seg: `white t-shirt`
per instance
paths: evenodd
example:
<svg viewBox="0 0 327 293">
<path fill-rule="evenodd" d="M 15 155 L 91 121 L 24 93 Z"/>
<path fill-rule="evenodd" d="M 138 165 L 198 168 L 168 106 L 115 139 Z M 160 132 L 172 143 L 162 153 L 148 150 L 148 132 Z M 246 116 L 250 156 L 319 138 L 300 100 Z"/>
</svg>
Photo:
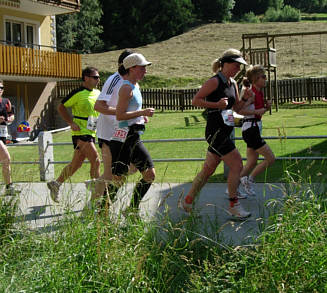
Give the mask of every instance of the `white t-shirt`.
<svg viewBox="0 0 327 293">
<path fill-rule="evenodd" d="M 121 75 L 117 72 L 110 76 L 106 81 L 99 96 L 98 96 L 97 100 L 101 100 L 106 101 L 108 106 L 116 108 L 118 100 L 118 95 L 120 87 L 123 83 L 123 79 Z M 106 140 L 110 140 L 114 132 L 114 130 L 118 123 L 115 115 L 107 115 L 100 113 L 97 123 L 97 137 Z"/>
</svg>

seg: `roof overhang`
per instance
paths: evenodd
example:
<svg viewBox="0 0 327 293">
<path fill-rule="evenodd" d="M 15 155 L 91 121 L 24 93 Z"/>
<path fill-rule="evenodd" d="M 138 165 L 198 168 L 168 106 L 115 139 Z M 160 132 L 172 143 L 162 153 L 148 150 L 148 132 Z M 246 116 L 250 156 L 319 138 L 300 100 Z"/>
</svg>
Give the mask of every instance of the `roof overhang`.
<svg viewBox="0 0 327 293">
<path fill-rule="evenodd" d="M 49 15 L 65 14 L 67 13 L 78 12 L 80 9 L 80 0 L 0 0 L 0 7 L 24 12 L 34 14 L 46 16 Z"/>
</svg>

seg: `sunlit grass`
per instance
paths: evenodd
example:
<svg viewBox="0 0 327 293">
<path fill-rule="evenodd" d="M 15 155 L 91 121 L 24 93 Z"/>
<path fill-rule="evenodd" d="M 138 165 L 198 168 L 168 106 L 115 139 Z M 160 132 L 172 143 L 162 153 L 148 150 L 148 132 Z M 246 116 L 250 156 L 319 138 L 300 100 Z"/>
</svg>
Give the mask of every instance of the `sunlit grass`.
<svg viewBox="0 0 327 293">
<path fill-rule="evenodd" d="M 321 186 L 311 185 L 307 179 L 287 172 L 287 183 L 284 196 L 277 204 L 283 207 L 261 226 L 261 235 L 246 245 L 235 246 L 226 244 L 219 239 L 219 223 L 212 223 L 218 232 L 211 237 L 198 233 L 195 229 L 200 219 L 190 216 L 177 221 L 166 217 L 157 222 L 146 222 L 133 218 L 127 218 L 127 222 L 114 222 L 104 217 L 95 217 L 92 211 L 82 218 L 73 214 L 68 214 L 59 222 L 53 225 L 51 234 L 33 232 L 20 225 L 9 225 L 10 233 L 2 233 L 0 248 L 0 292 L 7 292 L 197 292 L 325 292 L 327 281 L 326 241 L 327 213 L 326 190 Z M 7 214 L 2 212 L 7 208 L 0 202 L 0 222 L 5 223 Z M 166 238 L 157 237 L 159 229 L 164 229 Z M 203 231 L 210 227 L 202 227 Z"/>
<path fill-rule="evenodd" d="M 311 107 L 299 107 L 281 107 L 278 112 L 272 110 L 272 115 L 266 114 L 263 119 L 263 136 L 275 136 L 279 137 L 290 136 L 302 136 L 325 135 L 326 121 L 324 104 L 319 107 L 314 107 L 320 104 L 316 103 Z M 174 112 L 156 112 L 147 125 L 145 133 L 141 138 L 145 140 L 156 139 L 203 138 L 206 122 L 202 115 L 202 110 L 196 111 Z M 286 168 L 294 171 L 301 170 L 306 177 L 310 176 L 311 180 L 320 182 L 326 179 L 325 175 L 327 170 L 326 160 L 308 161 L 300 161 L 289 160 L 285 161 L 277 161 L 266 173 L 259 176 L 257 180 L 263 182 L 281 182 L 285 176 L 282 170 Z M 296 139 L 298 140 L 280 138 L 273 140 L 266 140 L 271 147 L 277 157 L 304 156 L 313 156 L 322 157 L 326 155 L 327 151 L 326 139 Z M 203 141 L 190 142 L 145 143 L 153 159 L 191 158 L 204 159 L 207 151 L 207 143 Z M 202 160 L 192 162 L 155 162 L 157 182 L 191 182 L 202 166 Z M 14 181 L 39 181 L 39 173 L 37 165 L 12 165 Z M 13 161 L 38 160 L 38 150 L 36 145 L 32 147 L 9 147 Z M 73 149 L 72 145 L 54 147 L 54 157 L 56 161 L 70 161 L 73 154 Z M 71 179 L 74 182 L 80 182 L 89 179 L 89 164 L 84 164 Z M 70 131 L 54 134 L 53 138 L 55 142 L 71 142 Z M 222 163 L 210 180 L 212 182 L 224 182 L 223 165 Z M 246 157 L 246 144 L 241 140 L 236 140 L 236 144 L 242 156 Z M 64 165 L 55 164 L 55 171 L 57 177 Z M 241 137 L 241 130 L 236 128 L 235 133 L 236 137 Z"/>
</svg>

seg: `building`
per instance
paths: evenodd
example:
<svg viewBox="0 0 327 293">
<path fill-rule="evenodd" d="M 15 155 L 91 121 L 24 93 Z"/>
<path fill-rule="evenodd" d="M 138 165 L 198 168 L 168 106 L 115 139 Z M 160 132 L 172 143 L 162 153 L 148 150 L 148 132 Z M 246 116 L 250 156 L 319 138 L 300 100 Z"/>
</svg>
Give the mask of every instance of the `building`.
<svg viewBox="0 0 327 293">
<path fill-rule="evenodd" d="M 55 15 L 61 14 L 78 12 L 80 8 L 80 0 L 0 0 L 0 79 L 4 80 L 5 84 L 5 89 L 4 96 L 9 98 L 16 108 L 16 120 L 13 128 L 23 120 L 27 120 L 30 124 L 31 128 L 35 131 L 40 127 L 45 128 L 50 125 L 47 121 L 53 119 L 50 114 L 45 116 L 45 113 L 54 113 L 54 111 L 47 111 L 52 102 L 50 100 L 52 91 L 56 88 L 56 82 L 66 80 L 79 79 L 81 75 L 81 56 L 76 53 L 58 52 L 56 41 L 56 30 Z"/>
</svg>

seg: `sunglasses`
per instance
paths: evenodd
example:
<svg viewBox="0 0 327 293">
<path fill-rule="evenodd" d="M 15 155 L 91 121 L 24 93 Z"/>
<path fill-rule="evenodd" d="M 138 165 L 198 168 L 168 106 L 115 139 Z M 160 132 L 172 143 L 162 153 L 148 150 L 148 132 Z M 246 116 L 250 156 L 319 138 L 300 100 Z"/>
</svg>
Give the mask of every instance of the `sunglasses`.
<svg viewBox="0 0 327 293">
<path fill-rule="evenodd" d="M 100 77 L 101 76 L 88 76 L 96 80 L 98 80 Z"/>
<path fill-rule="evenodd" d="M 268 78 L 267 77 L 266 75 L 261 75 L 260 77 L 264 79 Z"/>
<path fill-rule="evenodd" d="M 3 90 L 4 88 L 4 86 L 0 86 L 0 90 Z"/>
</svg>

